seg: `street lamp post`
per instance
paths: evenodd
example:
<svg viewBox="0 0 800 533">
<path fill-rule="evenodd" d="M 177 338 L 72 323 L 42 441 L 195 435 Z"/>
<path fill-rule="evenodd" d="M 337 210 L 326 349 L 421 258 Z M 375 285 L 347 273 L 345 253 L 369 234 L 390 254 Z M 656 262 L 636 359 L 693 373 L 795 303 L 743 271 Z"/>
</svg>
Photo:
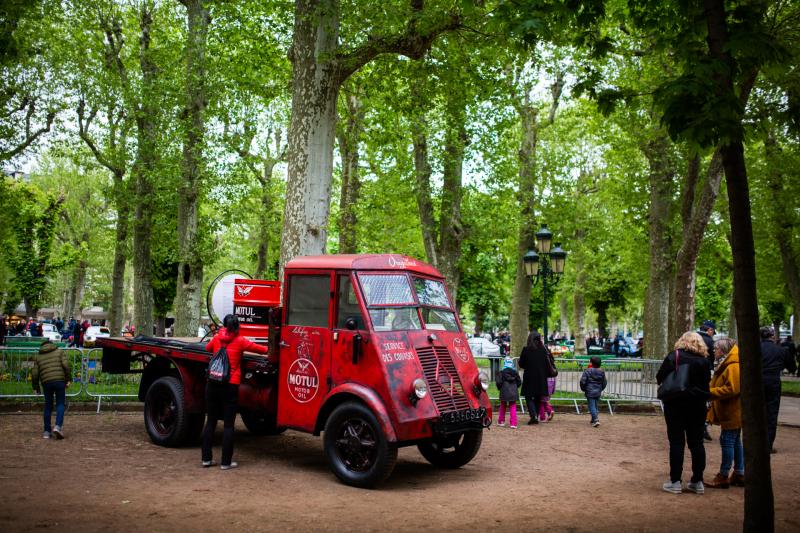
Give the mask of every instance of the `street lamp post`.
<svg viewBox="0 0 800 533">
<path fill-rule="evenodd" d="M 563 274 L 567 253 L 560 247 L 560 243 L 556 242 L 555 247 L 551 251 L 551 246 L 553 234 L 543 223 L 541 229 L 536 234 L 538 252 L 530 249 L 523 258 L 526 275 L 531 280 L 533 287 L 541 278 L 543 286 L 543 298 L 544 302 L 543 319 L 543 326 L 544 342 L 547 343 L 548 337 L 548 323 L 547 294 L 548 283 L 552 288 L 559 282 Z"/>
</svg>

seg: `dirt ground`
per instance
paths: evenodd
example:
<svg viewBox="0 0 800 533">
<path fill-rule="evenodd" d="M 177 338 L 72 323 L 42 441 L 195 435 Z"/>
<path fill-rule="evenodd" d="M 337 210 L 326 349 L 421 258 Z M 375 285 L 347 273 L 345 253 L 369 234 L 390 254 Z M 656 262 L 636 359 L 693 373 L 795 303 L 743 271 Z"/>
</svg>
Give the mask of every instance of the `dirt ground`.
<svg viewBox="0 0 800 533">
<path fill-rule="evenodd" d="M 252 437 L 237 424 L 235 459 L 241 467 L 230 471 L 201 468 L 198 448 L 166 449 L 151 444 L 144 429 L 141 413 L 69 413 L 65 423 L 66 440 L 42 440 L 40 416 L 29 414 L 0 414 L 0 531 L 11 532 L 56 528 L 61 531 L 215 531 L 227 530 L 342 531 L 498 530 L 523 531 L 740 531 L 744 500 L 742 488 L 671 495 L 659 490 L 668 470 L 665 427 L 661 416 L 605 415 L 600 428 L 591 429 L 585 416 L 558 413 L 552 423 L 513 429 L 493 427 L 485 433 L 482 448 L 474 461 L 457 471 L 439 471 L 428 465 L 414 447 L 401 449 L 396 469 L 386 484 L 376 491 L 342 486 L 328 469 L 319 438 L 291 431 L 279 437 Z M 781 426 L 776 443 L 779 453 L 772 456 L 777 531 L 799 531 L 800 472 L 800 429 Z M 720 451 L 717 439 L 707 445 L 709 479 L 719 466 Z M 220 429 L 214 458 L 219 458 Z M 689 470 L 688 451 L 685 480 Z"/>
</svg>

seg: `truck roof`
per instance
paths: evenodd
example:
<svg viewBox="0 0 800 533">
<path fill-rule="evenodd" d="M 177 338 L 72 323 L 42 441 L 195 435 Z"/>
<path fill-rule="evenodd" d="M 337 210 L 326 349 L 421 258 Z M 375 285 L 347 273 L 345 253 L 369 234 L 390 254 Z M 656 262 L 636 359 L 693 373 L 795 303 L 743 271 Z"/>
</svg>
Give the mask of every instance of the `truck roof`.
<svg viewBox="0 0 800 533">
<path fill-rule="evenodd" d="M 358 270 L 396 270 L 409 271 L 439 278 L 443 277 L 439 271 L 429 264 L 407 256 L 395 254 L 340 254 L 335 255 L 299 256 L 289 261 L 286 265 L 285 269 L 335 269 Z"/>
</svg>

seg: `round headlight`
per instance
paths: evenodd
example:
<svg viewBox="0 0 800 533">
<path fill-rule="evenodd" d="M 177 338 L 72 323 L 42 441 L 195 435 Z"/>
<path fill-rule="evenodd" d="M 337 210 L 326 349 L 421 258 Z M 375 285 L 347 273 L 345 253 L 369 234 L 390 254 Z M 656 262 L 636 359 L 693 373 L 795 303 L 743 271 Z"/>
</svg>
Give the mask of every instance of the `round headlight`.
<svg viewBox="0 0 800 533">
<path fill-rule="evenodd" d="M 480 371 L 478 375 L 478 379 L 480 383 L 481 388 L 485 391 L 487 391 L 489 387 L 489 377 L 484 371 Z"/>
<path fill-rule="evenodd" d="M 426 382 L 422 378 L 418 378 L 414 380 L 413 385 L 414 389 L 414 393 L 418 399 L 422 399 L 427 396 L 428 391 Z"/>
</svg>

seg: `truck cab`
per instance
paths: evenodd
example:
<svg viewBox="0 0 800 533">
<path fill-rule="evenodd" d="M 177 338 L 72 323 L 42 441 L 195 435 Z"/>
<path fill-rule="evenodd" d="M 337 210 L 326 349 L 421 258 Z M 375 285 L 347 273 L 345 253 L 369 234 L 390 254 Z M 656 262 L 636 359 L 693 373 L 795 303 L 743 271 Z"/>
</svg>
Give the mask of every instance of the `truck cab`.
<svg viewBox="0 0 800 533">
<path fill-rule="evenodd" d="M 483 429 L 491 423 L 490 403 L 487 394 L 488 376 L 479 372 L 440 273 L 428 264 L 400 255 L 330 255 L 298 257 L 285 265 L 278 371 L 277 425 L 318 434 L 324 430 L 325 451 L 334 473 L 347 484 L 371 485 L 389 475 L 399 446 L 416 444 L 425 458 L 437 466 L 455 468 L 469 462 L 479 450 Z"/>
</svg>

